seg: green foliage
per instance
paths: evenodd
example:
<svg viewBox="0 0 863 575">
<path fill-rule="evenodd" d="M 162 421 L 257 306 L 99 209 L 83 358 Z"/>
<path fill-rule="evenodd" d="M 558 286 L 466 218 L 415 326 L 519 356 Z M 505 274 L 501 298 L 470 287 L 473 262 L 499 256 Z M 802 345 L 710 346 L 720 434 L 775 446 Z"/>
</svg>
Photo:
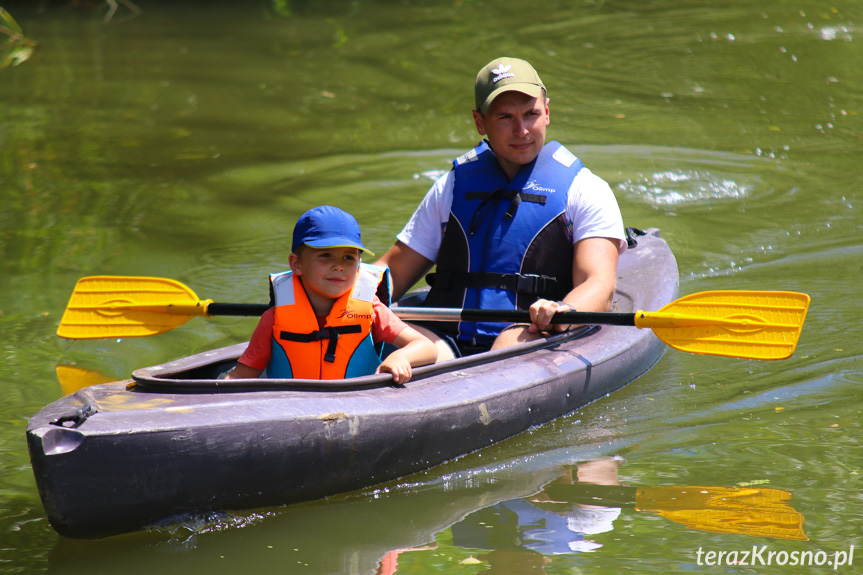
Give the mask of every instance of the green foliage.
<svg viewBox="0 0 863 575">
<path fill-rule="evenodd" d="M 13 65 L 15 66 L 19 65 L 30 58 L 37 43 L 24 37 L 22 29 L 10 14 L 4 8 L 0 7 L 0 34 L 4 35 L 8 37 L 5 41 L 0 42 L 0 69 Z"/>
<path fill-rule="evenodd" d="M 0 6 L 0 21 L 3 21 L 4 26 L 0 28 L 5 34 L 12 36 L 18 35 L 19 36 L 23 35 L 23 31 L 17 23 L 7 11 Z"/>
<path fill-rule="evenodd" d="M 272 9 L 276 15 L 286 17 L 290 17 L 292 14 L 289 0 L 272 0 Z"/>
</svg>

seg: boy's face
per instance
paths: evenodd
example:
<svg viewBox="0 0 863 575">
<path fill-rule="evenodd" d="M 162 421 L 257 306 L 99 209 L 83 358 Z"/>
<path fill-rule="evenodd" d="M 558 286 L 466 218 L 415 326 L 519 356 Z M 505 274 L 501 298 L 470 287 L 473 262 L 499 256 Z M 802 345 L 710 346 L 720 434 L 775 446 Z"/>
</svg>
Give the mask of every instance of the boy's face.
<svg viewBox="0 0 863 575">
<path fill-rule="evenodd" d="M 289 262 L 293 272 L 302 278 L 304 286 L 312 304 L 317 310 L 319 303 L 327 305 L 353 288 L 358 272 L 360 260 L 360 250 L 350 247 L 314 248 L 303 246 L 299 255 L 294 253 L 290 254 Z"/>
</svg>

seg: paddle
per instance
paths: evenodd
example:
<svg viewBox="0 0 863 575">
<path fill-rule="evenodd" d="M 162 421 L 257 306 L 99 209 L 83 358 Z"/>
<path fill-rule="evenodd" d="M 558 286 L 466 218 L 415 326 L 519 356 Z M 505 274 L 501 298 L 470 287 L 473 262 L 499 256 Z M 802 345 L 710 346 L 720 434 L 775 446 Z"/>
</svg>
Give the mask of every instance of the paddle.
<svg viewBox="0 0 863 575">
<path fill-rule="evenodd" d="M 634 313 L 594 312 L 562 312 L 553 317 L 553 323 L 595 324 L 649 328 L 666 344 L 676 349 L 691 353 L 766 360 L 786 359 L 792 355 L 800 335 L 810 300 L 809 295 L 793 292 L 765 291 L 712 291 L 693 294 L 674 301 L 655 312 L 641 311 Z M 210 300 L 200 300 L 190 288 L 174 280 L 148 277 L 94 276 L 78 280 L 57 332 L 59 336 L 71 339 L 117 338 L 150 336 L 176 328 L 195 316 L 258 316 L 267 309 L 267 305 L 214 303 Z M 395 314 L 406 321 L 466 321 L 531 322 L 527 310 L 482 310 L 447 308 L 413 308 L 393 307 Z"/>
<path fill-rule="evenodd" d="M 785 490 L 770 488 L 690 486 L 628 487 L 575 483 L 547 485 L 543 492 L 554 502 L 560 502 L 615 507 L 633 506 L 640 511 L 654 512 L 672 521 L 682 524 L 691 529 L 724 533 L 733 533 L 790 540 L 808 540 L 802 528 L 804 517 L 787 503 L 793 494 Z"/>
</svg>

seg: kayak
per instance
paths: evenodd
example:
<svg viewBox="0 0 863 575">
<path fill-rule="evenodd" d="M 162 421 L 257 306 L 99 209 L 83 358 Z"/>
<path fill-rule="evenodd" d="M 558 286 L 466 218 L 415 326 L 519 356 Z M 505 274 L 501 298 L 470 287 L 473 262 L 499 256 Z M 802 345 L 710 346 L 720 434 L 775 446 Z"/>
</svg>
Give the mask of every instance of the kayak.
<svg viewBox="0 0 863 575">
<path fill-rule="evenodd" d="M 280 505 L 316 499 L 393 480 L 493 444 L 571 412 L 630 383 L 653 367 L 666 348 L 651 330 L 632 327 L 587 325 L 546 339 L 415 369 L 413 379 L 405 386 L 395 386 L 388 374 L 330 381 L 268 379 L 222 380 L 246 347 L 245 342 L 135 371 L 130 379 L 88 387 L 48 405 L 29 420 L 27 442 L 38 489 L 50 523 L 62 536 L 96 538 L 132 531 L 182 515 Z M 620 257 L 613 311 L 658 310 L 678 296 L 678 272 L 675 258 L 657 230 L 651 229 Z M 398 305 L 415 305 L 417 296 L 410 296 Z"/>
</svg>

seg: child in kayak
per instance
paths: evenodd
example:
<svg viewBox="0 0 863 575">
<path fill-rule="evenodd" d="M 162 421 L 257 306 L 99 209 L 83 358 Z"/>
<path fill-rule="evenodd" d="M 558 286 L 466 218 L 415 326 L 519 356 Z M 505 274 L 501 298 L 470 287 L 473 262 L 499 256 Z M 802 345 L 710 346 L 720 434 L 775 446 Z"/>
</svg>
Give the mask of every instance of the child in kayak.
<svg viewBox="0 0 863 575">
<path fill-rule="evenodd" d="M 290 271 L 270 276 L 274 305 L 263 314 L 246 350 L 239 360 L 237 367 L 228 375 L 229 379 L 258 378 L 266 371 L 266 376 L 272 378 L 317 379 L 338 379 L 384 372 L 390 373 L 397 384 L 405 384 L 411 377 L 413 367 L 435 363 L 438 353 L 431 341 L 403 322 L 377 296 L 384 293 L 388 303 L 389 278 L 387 268 L 360 263 L 362 251 L 374 256 L 362 243 L 359 225 L 353 216 L 334 206 L 321 206 L 304 213 L 293 230 L 292 252 L 289 257 Z M 393 344 L 397 349 L 381 360 L 383 343 Z"/>
</svg>

